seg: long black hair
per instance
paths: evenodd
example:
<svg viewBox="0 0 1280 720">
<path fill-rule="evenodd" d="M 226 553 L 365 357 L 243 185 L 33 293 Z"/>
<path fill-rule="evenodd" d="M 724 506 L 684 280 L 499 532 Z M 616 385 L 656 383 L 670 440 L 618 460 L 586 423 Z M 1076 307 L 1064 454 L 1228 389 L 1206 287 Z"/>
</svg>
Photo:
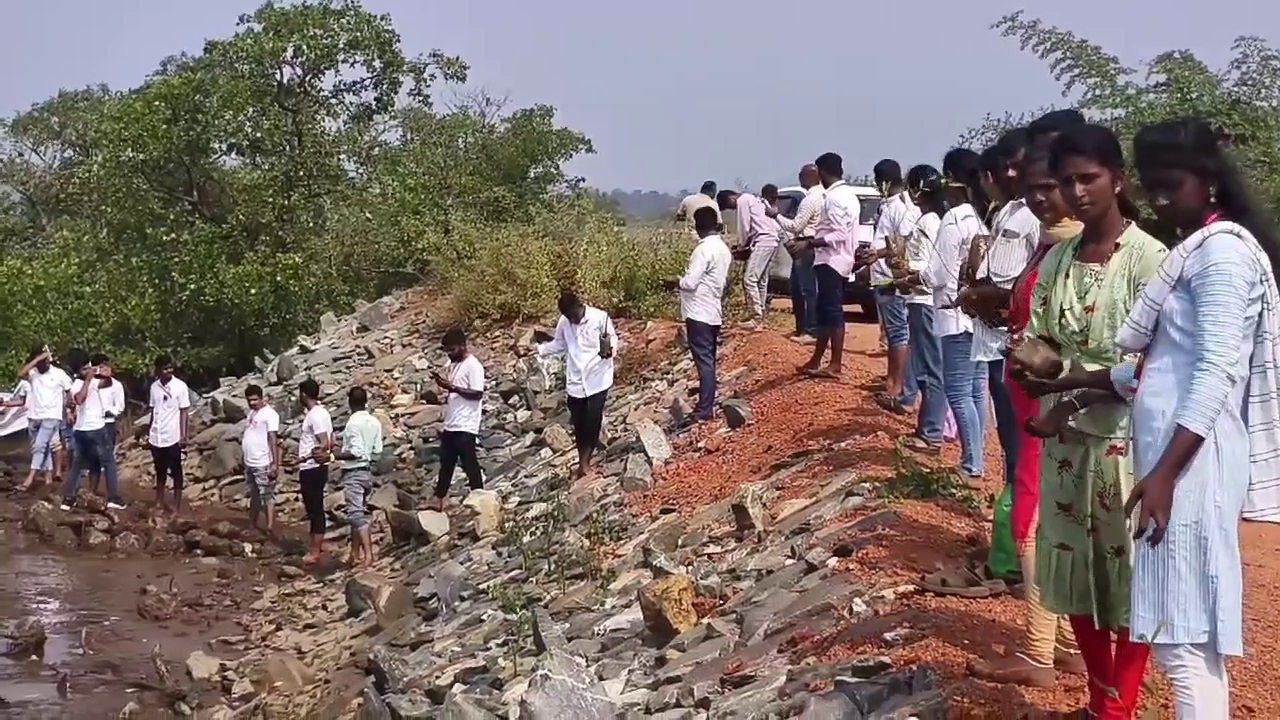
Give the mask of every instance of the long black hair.
<svg viewBox="0 0 1280 720">
<path fill-rule="evenodd" d="M 1067 158 L 1078 157 L 1090 159 L 1123 179 L 1125 172 L 1125 163 L 1122 147 L 1116 135 L 1107 127 L 1095 124 L 1084 124 L 1066 128 L 1054 138 L 1050 146 L 1050 172 L 1059 176 Z M 1122 185 L 1116 199 L 1121 215 L 1128 220 L 1136 222 L 1140 217 L 1139 207 L 1130 199 L 1126 188 Z"/>
<path fill-rule="evenodd" d="M 956 148 L 949 151 L 944 155 L 942 171 L 948 183 L 962 185 L 965 189 L 968 201 L 974 208 L 979 217 L 985 219 L 991 204 L 991 201 L 982 185 L 981 177 L 982 171 L 980 156 L 972 150 L 965 148 Z"/>
<path fill-rule="evenodd" d="M 1280 247 L 1273 218 L 1254 198 L 1241 171 L 1224 148 L 1224 135 L 1204 119 L 1186 117 L 1145 126 L 1134 137 L 1134 164 L 1140 168 L 1180 169 L 1192 173 L 1214 189 L 1216 205 L 1228 219 L 1246 228 L 1259 243 L 1269 258 L 1275 275 L 1280 279 Z"/>
</svg>

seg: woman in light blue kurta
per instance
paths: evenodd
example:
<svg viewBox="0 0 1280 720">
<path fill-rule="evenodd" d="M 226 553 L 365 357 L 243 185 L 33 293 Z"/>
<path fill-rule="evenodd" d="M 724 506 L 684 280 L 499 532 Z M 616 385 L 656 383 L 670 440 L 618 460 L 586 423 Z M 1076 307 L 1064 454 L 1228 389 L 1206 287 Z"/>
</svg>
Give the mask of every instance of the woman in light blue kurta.
<svg viewBox="0 0 1280 720">
<path fill-rule="evenodd" d="M 1147 540 L 1137 544 L 1132 582 L 1131 630 L 1133 638 L 1150 643 L 1173 687 L 1179 719 L 1230 718 L 1225 657 L 1243 655 L 1242 578 L 1238 523 L 1242 513 L 1275 520 L 1280 474 L 1275 467 L 1277 429 L 1275 324 L 1278 299 L 1271 257 L 1277 255 L 1274 232 L 1249 203 L 1237 172 L 1219 148 L 1218 134 L 1201 121 L 1179 120 L 1146 127 L 1135 137 L 1135 160 L 1143 186 L 1160 220 L 1191 234 L 1168 256 L 1116 338 L 1123 351 L 1144 353 L 1133 384 L 1120 380 L 1121 390 L 1135 390 L 1131 428 L 1135 476 L 1140 478 L 1126 509 L 1142 504 L 1134 534 Z"/>
</svg>

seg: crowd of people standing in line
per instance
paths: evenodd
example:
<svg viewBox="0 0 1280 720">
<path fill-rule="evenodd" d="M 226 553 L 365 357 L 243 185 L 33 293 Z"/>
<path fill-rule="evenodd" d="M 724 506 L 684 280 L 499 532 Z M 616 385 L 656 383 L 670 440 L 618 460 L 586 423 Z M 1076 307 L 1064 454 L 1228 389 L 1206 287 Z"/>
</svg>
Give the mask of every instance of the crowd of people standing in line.
<svg viewBox="0 0 1280 720">
<path fill-rule="evenodd" d="M 982 477 L 988 399 L 992 408 L 1014 506 L 1008 531 L 1019 552 L 1028 617 L 1021 642 L 1007 657 L 971 664 L 972 675 L 993 682 L 1052 687 L 1058 670 L 1085 673 L 1089 680 L 1088 717 L 1133 718 L 1150 655 L 1171 681 L 1178 718 L 1230 717 L 1226 658 L 1244 653 L 1243 587 L 1238 520 L 1280 522 L 1280 398 L 1277 273 L 1280 245 L 1273 222 L 1251 197 L 1224 139 L 1208 121 L 1185 118 L 1147 125 L 1134 138 L 1131 158 L 1155 221 L 1143 219 L 1129 195 L 1124 149 L 1111 130 L 1064 109 L 1005 133 L 989 149 L 951 149 L 938 167 L 881 161 L 872 171 L 883 198 L 870 247 L 856 248 L 848 225 L 858 219 L 858 202 L 827 155 L 799 171 L 806 193 L 794 218 L 780 216 L 766 186 L 758 196 L 724 190 L 692 212 L 700 241 L 691 265 L 717 269 L 713 283 L 724 284 L 731 255 L 746 261 L 744 290 L 757 325 L 764 312 L 757 270 L 780 246 L 793 256 L 793 280 L 803 280 L 812 262 L 817 293 L 792 292 L 797 335 L 812 334 L 813 356 L 798 372 L 808 377 L 838 379 L 842 370 L 842 288 L 852 273 L 869 267 L 887 347 L 887 374 L 872 396 L 887 413 L 916 415 L 914 431 L 901 442 L 910 452 L 937 455 L 948 409 L 958 425 L 961 474 Z M 989 568 L 977 567 L 946 577 L 934 590 L 980 598 L 992 580 Z M 737 210 L 739 230 L 734 252 L 717 236 L 717 210 Z M 684 309 L 692 338 L 704 313 L 689 302 Z"/>
</svg>

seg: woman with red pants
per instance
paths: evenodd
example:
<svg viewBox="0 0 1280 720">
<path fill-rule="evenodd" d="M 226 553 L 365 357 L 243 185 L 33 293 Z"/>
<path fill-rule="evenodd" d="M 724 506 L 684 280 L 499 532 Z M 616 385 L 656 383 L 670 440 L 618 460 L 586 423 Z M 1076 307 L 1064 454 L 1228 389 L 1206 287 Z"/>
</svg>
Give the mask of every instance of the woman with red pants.
<svg viewBox="0 0 1280 720">
<path fill-rule="evenodd" d="M 1041 262 L 1025 336 L 1046 338 L 1056 344 L 1069 371 L 1063 379 L 1042 381 L 1026 376 L 1021 382 L 1031 395 L 1044 398 L 1042 415 L 1027 425 L 1030 432 L 1045 439 L 1042 452 L 1035 574 L 1041 601 L 1051 613 L 1069 615 L 1089 676 L 1089 712 L 1095 717 L 1129 720 L 1134 714 L 1150 653 L 1149 645 L 1131 640 L 1129 631 L 1133 541 L 1123 504 L 1134 484 L 1132 460 L 1127 452 L 1129 412 L 1113 390 L 1065 391 L 1074 375 L 1112 368 L 1134 360 L 1122 353 L 1113 340 L 1147 282 L 1155 275 L 1168 249 L 1136 225 L 1137 210 L 1124 194 L 1124 159 L 1118 140 L 1109 129 L 1094 124 L 1065 129 L 1051 144 L 1050 167 L 1074 216 L 1084 224 L 1079 236 L 1053 246 Z"/>
<path fill-rule="evenodd" d="M 1040 490 L 1042 440 L 1023 430 L 1016 470 L 1011 525 L 1023 572 L 1025 597 L 1028 607 L 1026 633 L 1015 652 L 994 661 L 974 661 L 969 668 L 970 674 L 981 680 L 1045 688 L 1055 686 L 1058 670 L 1081 675 L 1086 671 L 1070 624 L 1066 619 L 1045 609 L 1039 599 L 1039 589 L 1035 582 L 1036 532 Z M 1055 244 L 1080 235 L 1083 225 L 1071 217 L 1059 191 L 1058 183 L 1049 170 L 1048 148 L 1033 148 L 1025 157 L 1022 171 L 1026 202 L 1041 222 L 1042 229 L 1038 248 L 1012 289 L 1009 312 L 1010 334 L 1017 338 L 1030 321 L 1032 292 L 1038 279 L 1040 262 Z M 1010 382 L 1010 392 L 1020 428 L 1040 414 L 1040 400 L 1030 397 L 1017 382 Z"/>
</svg>

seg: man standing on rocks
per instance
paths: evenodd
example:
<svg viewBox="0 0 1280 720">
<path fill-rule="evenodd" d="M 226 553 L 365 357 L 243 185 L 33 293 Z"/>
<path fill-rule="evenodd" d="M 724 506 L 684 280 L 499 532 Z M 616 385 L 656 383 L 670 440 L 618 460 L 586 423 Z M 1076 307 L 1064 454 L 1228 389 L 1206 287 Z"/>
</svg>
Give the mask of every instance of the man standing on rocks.
<svg viewBox="0 0 1280 720">
<path fill-rule="evenodd" d="M 433 373 L 433 379 L 440 388 L 447 393 L 445 421 L 441 436 L 440 473 L 429 508 L 443 511 L 456 466 L 461 464 L 471 489 L 483 489 L 483 477 L 477 457 L 477 441 L 481 425 L 485 375 L 484 367 L 476 357 L 468 351 L 466 334 L 460 329 L 452 328 L 445 333 L 441 344 L 450 362 L 447 378 L 439 373 Z"/>
<path fill-rule="evenodd" d="M 168 355 L 162 355 L 155 360 L 156 378 L 150 386 L 149 399 L 151 418 L 148 441 L 156 478 L 155 499 L 156 508 L 167 512 L 169 508 L 165 501 L 165 491 L 168 478 L 172 478 L 174 507 L 175 511 L 181 512 L 183 486 L 182 452 L 187 443 L 190 392 L 184 381 L 175 377 L 173 361 Z"/>
<path fill-rule="evenodd" d="M 860 218 L 860 202 L 853 188 L 844 181 L 842 159 L 837 153 L 826 153 L 815 160 L 822 184 L 826 189 L 813 243 L 815 250 L 815 271 L 818 287 L 816 320 L 819 332 L 812 356 L 799 371 L 808 377 L 838 379 L 842 371 L 843 345 L 845 334 L 845 321 L 843 311 L 844 286 L 854 264 L 856 231 Z M 832 359 L 824 369 L 820 365 L 829 345 Z"/>
<path fill-rule="evenodd" d="M 31 464 L 29 474 L 19 490 L 28 490 L 33 484 L 38 472 L 45 472 L 47 482 L 53 482 L 56 454 L 55 443 L 61 431 L 68 395 L 72 386 L 71 378 L 61 369 L 52 364 L 51 352 L 46 347 L 34 349 L 31 360 L 20 370 L 20 376 L 27 385 L 27 393 L 25 403 L 31 438 Z"/>
<path fill-rule="evenodd" d="M 335 456 L 339 463 L 347 517 L 351 530 L 351 548 L 350 567 L 370 568 L 373 562 L 373 549 L 370 526 L 372 518 L 368 506 L 372 491 L 372 464 L 383 452 L 383 437 L 382 424 L 367 410 L 368 394 L 362 387 L 352 387 L 348 393 L 349 408 L 352 412 L 342 432 L 342 448 Z"/>
<path fill-rule="evenodd" d="M 614 381 L 614 357 L 619 348 L 619 341 L 614 325 L 605 311 L 584 304 L 574 292 L 565 290 L 557 303 L 561 314 L 552 340 L 537 346 L 539 356 L 564 355 L 567 402 L 578 453 L 578 463 L 574 477 L 581 478 L 588 473 L 591 459 L 598 445 L 604 417 L 607 394 Z"/>
<path fill-rule="evenodd" d="M 319 562 L 323 553 L 323 543 L 326 526 L 324 498 L 328 474 L 328 464 L 332 459 L 333 430 L 331 416 L 319 401 L 320 391 L 318 383 L 313 378 L 307 378 L 299 383 L 300 400 L 306 411 L 301 430 L 298 449 L 300 489 L 309 525 L 310 547 L 303 561 L 305 566 L 312 566 Z"/>
<path fill-rule="evenodd" d="M 89 465 L 91 490 L 95 495 L 99 493 L 101 480 L 107 466 L 109 457 L 111 466 L 116 469 L 115 452 L 117 441 L 117 421 L 124 414 L 126 407 L 126 397 L 123 384 L 114 378 L 113 368 L 107 355 L 102 353 L 96 353 L 91 358 L 91 363 L 96 369 L 103 405 L 103 419 L 102 438 L 104 445 L 98 459 Z"/>
<path fill-rule="evenodd" d="M 70 389 L 76 414 L 73 436 L 74 451 L 71 471 L 66 481 L 61 509 L 69 512 L 76 502 L 81 474 L 92 467 L 99 466 L 106 477 L 109 509 L 122 509 L 126 507 L 120 491 L 113 445 L 109 442 L 106 428 L 108 412 L 116 407 L 115 392 L 123 393 L 112 380 L 109 373 L 100 377 L 98 369 L 91 363 L 86 363 Z"/>
<path fill-rule="evenodd" d="M 712 420 L 717 386 L 716 373 L 716 359 L 719 335 L 723 320 L 722 299 L 732 261 L 731 252 L 720 234 L 719 216 L 709 208 L 701 208 L 695 212 L 694 222 L 699 241 L 692 253 L 685 273 L 678 281 L 682 314 L 684 318 L 688 343 L 699 378 L 699 395 L 693 416 L 699 421 Z"/>
<path fill-rule="evenodd" d="M 280 422 L 279 414 L 265 401 L 262 387 L 251 383 L 244 392 L 250 410 L 242 438 L 243 461 L 245 468 L 245 477 L 250 497 L 250 521 L 252 527 L 257 528 L 259 515 L 265 513 L 266 521 L 265 531 L 272 538 L 275 531 L 275 493 L 279 476 L 281 454 L 278 437 Z"/>
</svg>

